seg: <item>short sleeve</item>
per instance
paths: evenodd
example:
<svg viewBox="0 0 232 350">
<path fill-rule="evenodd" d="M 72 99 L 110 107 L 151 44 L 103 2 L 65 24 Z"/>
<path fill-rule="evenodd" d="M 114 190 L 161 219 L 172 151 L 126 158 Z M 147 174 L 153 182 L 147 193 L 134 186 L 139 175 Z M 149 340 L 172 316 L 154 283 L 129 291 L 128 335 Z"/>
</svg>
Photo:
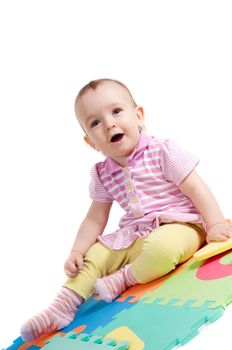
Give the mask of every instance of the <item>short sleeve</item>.
<svg viewBox="0 0 232 350">
<path fill-rule="evenodd" d="M 98 168 L 96 163 L 92 168 L 91 171 L 91 180 L 89 186 L 89 195 L 91 199 L 96 201 L 103 202 L 113 202 L 113 198 L 104 186 L 99 176 Z"/>
<path fill-rule="evenodd" d="M 177 185 L 180 185 L 182 181 L 186 178 L 199 162 L 199 159 L 194 155 L 184 149 L 174 141 L 167 138 L 161 145 L 160 154 L 160 165 L 163 173 L 166 178 Z"/>
</svg>

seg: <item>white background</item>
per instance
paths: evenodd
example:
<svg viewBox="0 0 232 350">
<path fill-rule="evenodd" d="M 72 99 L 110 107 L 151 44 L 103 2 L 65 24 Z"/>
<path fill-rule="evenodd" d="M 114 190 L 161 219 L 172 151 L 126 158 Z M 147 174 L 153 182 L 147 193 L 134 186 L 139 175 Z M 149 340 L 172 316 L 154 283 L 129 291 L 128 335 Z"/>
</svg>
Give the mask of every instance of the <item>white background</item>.
<svg viewBox="0 0 232 350">
<path fill-rule="evenodd" d="M 232 169 L 230 162 L 232 141 L 230 123 L 232 115 L 232 20 L 231 1 L 187 1 L 130 1 L 126 0 L 108 1 L 58 1 L 9 0 L 0 2 L 0 167 L 0 292 L 0 348 L 9 346 L 18 335 L 20 326 L 28 317 L 41 310 L 52 300 L 64 280 L 63 263 L 68 254 L 79 226 L 90 203 L 88 196 L 89 172 L 93 163 L 102 159 L 101 155 L 87 147 L 82 139 L 83 134 L 74 116 L 73 103 L 78 90 L 90 80 L 103 77 L 117 78 L 128 85 L 137 102 L 145 107 L 147 132 L 161 137 L 172 137 L 201 158 L 198 171 L 211 188 L 227 217 L 232 217 L 231 188 Z M 224 316 L 212 325 L 208 326 L 193 340 L 184 347 L 189 350 L 231 348 L 232 309 L 228 308 Z M 116 205 L 107 231 L 115 229 L 122 213 Z"/>
</svg>

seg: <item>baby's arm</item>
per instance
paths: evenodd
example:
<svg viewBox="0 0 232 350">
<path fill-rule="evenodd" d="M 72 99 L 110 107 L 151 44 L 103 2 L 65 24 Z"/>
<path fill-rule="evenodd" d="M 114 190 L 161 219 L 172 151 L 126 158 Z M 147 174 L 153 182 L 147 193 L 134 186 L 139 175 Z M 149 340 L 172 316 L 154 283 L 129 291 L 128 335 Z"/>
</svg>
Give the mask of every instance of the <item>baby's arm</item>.
<svg viewBox="0 0 232 350">
<path fill-rule="evenodd" d="M 83 264 L 83 257 L 90 247 L 97 241 L 97 237 L 102 234 L 107 223 L 112 203 L 113 202 L 101 202 L 93 201 L 89 209 L 85 218 L 80 226 L 70 254 L 64 265 L 64 270 L 68 277 L 73 278 L 77 275 L 78 271 L 82 268 Z"/>
<path fill-rule="evenodd" d="M 207 227 L 207 237 L 206 239 L 208 243 L 211 241 L 220 241 L 225 240 L 232 236 L 232 225 L 226 221 L 220 208 L 215 198 L 210 190 L 200 177 L 194 170 L 186 177 L 179 187 L 182 192 L 188 197 L 190 198 L 195 206 L 199 211 L 203 217 L 206 223 Z"/>
</svg>

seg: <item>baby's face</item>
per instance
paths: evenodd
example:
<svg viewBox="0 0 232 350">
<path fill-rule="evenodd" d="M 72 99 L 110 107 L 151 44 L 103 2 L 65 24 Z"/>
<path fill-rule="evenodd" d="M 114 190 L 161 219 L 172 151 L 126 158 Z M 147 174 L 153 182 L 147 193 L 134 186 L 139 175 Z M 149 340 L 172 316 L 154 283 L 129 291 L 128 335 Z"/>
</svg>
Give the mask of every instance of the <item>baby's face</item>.
<svg viewBox="0 0 232 350">
<path fill-rule="evenodd" d="M 86 133 L 85 140 L 94 148 L 103 152 L 105 155 L 110 157 L 124 166 L 126 158 L 133 151 L 139 140 L 140 135 L 139 126 L 143 126 L 144 115 L 142 107 L 135 106 L 127 90 L 122 86 L 114 82 L 107 82 L 102 83 L 94 90 L 91 89 L 84 94 L 79 100 L 76 106 L 76 113 L 79 122 Z"/>
</svg>

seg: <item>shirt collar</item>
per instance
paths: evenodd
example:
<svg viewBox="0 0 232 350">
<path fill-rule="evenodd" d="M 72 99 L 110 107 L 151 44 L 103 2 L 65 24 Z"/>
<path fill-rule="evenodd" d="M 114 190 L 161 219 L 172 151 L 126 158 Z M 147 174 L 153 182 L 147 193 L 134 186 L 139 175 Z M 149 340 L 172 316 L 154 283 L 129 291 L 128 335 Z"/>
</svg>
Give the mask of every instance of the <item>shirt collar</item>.
<svg viewBox="0 0 232 350">
<path fill-rule="evenodd" d="M 145 134 L 146 133 L 142 131 L 138 143 L 131 154 L 127 157 L 127 159 L 126 163 L 129 165 L 133 164 L 134 161 L 138 159 L 141 154 L 142 153 L 143 153 L 145 149 L 148 145 L 149 144 L 152 137 Z M 118 163 L 111 158 L 109 157 L 107 157 L 105 161 L 105 169 L 107 173 L 112 174 L 122 169 L 123 167 Z"/>
</svg>

